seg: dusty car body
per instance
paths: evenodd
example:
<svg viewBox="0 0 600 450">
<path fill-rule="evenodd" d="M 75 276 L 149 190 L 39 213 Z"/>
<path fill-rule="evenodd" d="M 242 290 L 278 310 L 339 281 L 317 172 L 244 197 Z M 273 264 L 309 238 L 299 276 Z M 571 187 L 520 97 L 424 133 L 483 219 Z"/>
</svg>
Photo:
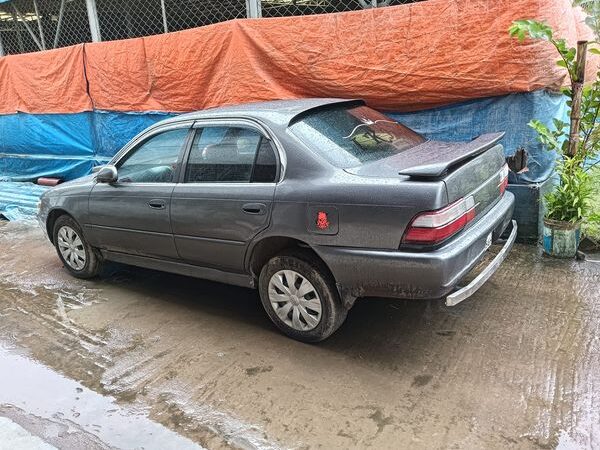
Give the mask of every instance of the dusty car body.
<svg viewBox="0 0 600 450">
<path fill-rule="evenodd" d="M 467 143 L 433 142 L 354 100 L 307 99 L 250 104 L 210 109 L 165 120 L 140 133 L 97 173 L 50 189 L 41 199 L 39 219 L 67 269 L 77 277 L 96 276 L 104 259 L 259 289 L 266 311 L 280 329 L 294 338 L 311 342 L 326 338 L 340 325 L 357 297 L 372 296 L 426 299 L 447 298 L 452 305 L 472 294 L 497 268 L 514 242 L 516 223 L 501 253 L 473 283 L 457 292 L 455 288 L 511 223 L 514 196 L 505 191 L 508 173 L 498 133 L 481 136 Z"/>
</svg>

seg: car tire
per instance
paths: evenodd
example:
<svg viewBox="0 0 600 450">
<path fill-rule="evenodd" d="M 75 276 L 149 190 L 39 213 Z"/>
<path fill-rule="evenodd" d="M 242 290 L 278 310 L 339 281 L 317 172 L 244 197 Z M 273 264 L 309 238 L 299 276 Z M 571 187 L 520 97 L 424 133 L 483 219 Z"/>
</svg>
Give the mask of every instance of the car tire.
<svg viewBox="0 0 600 450">
<path fill-rule="evenodd" d="M 343 306 L 332 275 L 322 261 L 305 251 L 299 250 L 278 255 L 270 259 L 262 269 L 259 279 L 259 289 L 261 301 L 268 315 L 275 325 L 285 334 L 292 338 L 303 342 L 312 343 L 321 341 L 329 337 L 341 326 L 347 315 L 347 309 Z"/>
<path fill-rule="evenodd" d="M 78 278 L 87 279 L 97 276 L 102 271 L 102 258 L 98 251 L 87 243 L 80 226 L 73 218 L 67 215 L 62 215 L 56 221 L 53 228 L 53 240 L 57 253 L 63 264 L 70 274 Z"/>
</svg>

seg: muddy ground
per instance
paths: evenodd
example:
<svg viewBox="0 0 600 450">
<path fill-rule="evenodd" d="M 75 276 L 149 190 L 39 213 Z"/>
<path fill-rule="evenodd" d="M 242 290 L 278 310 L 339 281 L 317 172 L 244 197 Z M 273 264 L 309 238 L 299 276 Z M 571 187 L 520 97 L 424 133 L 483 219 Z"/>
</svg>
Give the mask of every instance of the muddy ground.
<svg viewBox="0 0 600 450">
<path fill-rule="evenodd" d="M 39 229 L 27 224 L 0 223 L 0 413 L 57 448 L 324 448 L 600 448 L 600 263 L 546 260 L 535 247 L 517 246 L 501 269 L 473 298 L 451 309 L 439 302 L 359 300 L 339 332 L 321 345 L 304 345 L 282 336 L 271 326 L 254 291 L 147 270 L 115 265 L 104 279 L 84 282 L 69 277 Z"/>
</svg>

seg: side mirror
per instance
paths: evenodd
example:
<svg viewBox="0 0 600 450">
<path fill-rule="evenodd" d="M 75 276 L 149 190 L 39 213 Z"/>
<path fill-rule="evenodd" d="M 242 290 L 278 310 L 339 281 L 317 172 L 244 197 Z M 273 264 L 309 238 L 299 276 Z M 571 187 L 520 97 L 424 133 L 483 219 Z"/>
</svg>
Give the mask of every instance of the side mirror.
<svg viewBox="0 0 600 450">
<path fill-rule="evenodd" d="M 94 166 L 91 171 L 93 174 L 97 173 L 106 166 L 104 165 L 97 165 L 99 166 Z"/>
<path fill-rule="evenodd" d="M 116 167 L 111 165 L 106 165 L 99 170 L 96 176 L 96 181 L 100 183 L 112 183 L 118 181 L 118 175 Z"/>
</svg>

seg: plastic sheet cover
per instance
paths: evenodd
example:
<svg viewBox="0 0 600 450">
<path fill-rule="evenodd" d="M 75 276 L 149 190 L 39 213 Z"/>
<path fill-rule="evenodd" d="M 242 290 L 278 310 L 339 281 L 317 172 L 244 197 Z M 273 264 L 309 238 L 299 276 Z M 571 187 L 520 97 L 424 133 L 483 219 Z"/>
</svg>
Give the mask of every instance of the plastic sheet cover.
<svg viewBox="0 0 600 450">
<path fill-rule="evenodd" d="M 73 114 L 56 114 L 34 115 L 26 114 L 0 115 L 0 180 L 11 181 L 33 181 L 40 177 L 55 177 L 64 180 L 69 180 L 88 174 L 95 165 L 106 163 L 114 154 L 134 136 L 152 124 L 171 116 L 166 114 L 134 114 L 96 111 Z"/>
<path fill-rule="evenodd" d="M 390 116 L 433 140 L 468 141 L 481 134 L 492 132 L 502 131 L 506 133 L 501 142 L 507 156 L 512 155 L 519 148 L 524 148 L 528 154 L 528 171 L 517 175 L 510 172 L 510 183 L 530 183 L 545 181 L 552 173 L 556 156 L 555 152 L 548 151 L 539 141 L 536 133 L 528 124 L 531 119 L 538 119 L 549 127 L 553 126 L 553 117 L 567 121 L 566 97 L 545 91 L 538 91 L 533 93 L 514 94 L 471 101 L 427 111 L 411 113 L 392 113 Z"/>
<path fill-rule="evenodd" d="M 93 166 L 105 162 L 133 137 L 148 126 L 172 115 L 152 113 L 142 114 L 104 112 L 60 115 L 26 115 L 0 116 L 0 130 L 24 129 L 23 133 L 19 132 L 4 133 L 0 141 L 0 179 L 24 181 L 34 180 L 42 176 L 50 176 L 68 180 L 88 174 Z M 391 117 L 402 122 L 431 139 L 440 140 L 468 141 L 480 134 L 505 130 L 506 134 L 502 142 L 507 155 L 511 155 L 518 147 L 524 147 L 530 155 L 528 171 L 511 180 L 525 183 L 543 181 L 551 174 L 555 155 L 544 149 L 538 141 L 535 132 L 526 124 L 535 117 L 550 126 L 554 117 L 566 118 L 565 97 L 544 91 L 538 91 L 533 93 L 517 94 L 480 99 L 449 106 L 411 113 L 388 113 Z"/>
<path fill-rule="evenodd" d="M 509 37 L 507 30 L 514 19 L 529 18 L 544 19 L 573 44 L 580 38 L 592 38 L 588 28 L 582 22 L 581 10 L 572 9 L 570 0 L 429 0 L 398 6 L 332 14 L 262 19 L 241 19 L 178 32 L 127 40 L 88 44 L 50 51 L 0 58 L 0 113 L 74 113 L 95 109 L 130 112 L 150 111 L 181 112 L 228 104 L 262 100 L 313 97 L 363 98 L 370 106 L 389 111 L 421 110 L 471 99 L 544 89 L 558 89 L 564 80 L 565 71 L 555 65 L 556 53 L 548 42 L 531 41 L 521 44 Z"/>
</svg>

